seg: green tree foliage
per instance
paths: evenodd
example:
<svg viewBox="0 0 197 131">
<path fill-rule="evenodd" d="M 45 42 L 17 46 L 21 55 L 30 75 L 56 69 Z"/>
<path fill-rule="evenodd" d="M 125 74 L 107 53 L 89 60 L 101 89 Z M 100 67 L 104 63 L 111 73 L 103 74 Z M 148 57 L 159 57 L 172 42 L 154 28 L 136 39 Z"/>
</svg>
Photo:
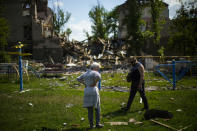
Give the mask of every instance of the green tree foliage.
<svg viewBox="0 0 197 131">
<path fill-rule="evenodd" d="M 6 49 L 5 49 L 8 44 L 7 42 L 7 38 L 9 33 L 9 29 L 7 20 L 3 17 L 3 9 L 4 11 L 3 4 L 3 0 L 0 0 L 0 61 L 5 62 L 9 62 L 10 60 L 10 56 L 7 54 Z"/>
<path fill-rule="evenodd" d="M 161 47 L 158 51 L 159 55 L 160 53 L 160 58 L 161 62 L 164 62 L 164 51 L 165 49 L 162 45 Z"/>
<path fill-rule="evenodd" d="M 91 25 L 92 31 L 92 38 L 95 40 L 97 40 L 97 38 L 108 39 L 109 33 L 109 28 L 107 19 L 108 15 L 108 14 L 105 8 L 101 5 L 100 4 L 99 2 L 97 5 L 92 7 L 92 8 L 89 12 L 89 16 L 92 22 L 92 27 Z"/>
<path fill-rule="evenodd" d="M 91 38 L 96 41 L 100 38 L 106 40 L 111 39 L 109 38 L 116 39 L 118 35 L 118 18 L 117 7 L 116 7 L 110 11 L 107 11 L 98 1 L 98 3 L 97 5 L 92 7 L 92 8 L 89 12 L 89 16 L 91 20 L 92 24 L 91 29 L 92 27 L 92 36 L 90 36 L 85 30 L 85 35 L 88 36 L 88 39 Z"/>
<path fill-rule="evenodd" d="M 140 28 L 142 24 L 141 17 L 141 4 L 140 0 L 136 1 L 137 0 L 129 0 L 128 3 L 128 13 L 125 18 L 125 22 L 127 27 L 127 39 L 128 37 L 127 45 L 128 43 L 127 55 L 138 55 L 140 54 L 140 50 L 143 44 L 143 36 Z"/>
<path fill-rule="evenodd" d="M 73 31 L 69 28 L 67 28 L 66 33 L 68 40 L 69 42 L 69 37 L 72 32 Z"/>
<path fill-rule="evenodd" d="M 192 5 L 188 8 L 186 8 L 183 4 L 182 6 L 177 12 L 177 16 L 176 18 L 172 20 L 171 32 L 171 36 L 169 40 L 169 44 L 170 44 L 172 49 L 178 50 L 178 53 L 181 55 L 196 55 L 197 49 L 197 31 L 196 33 L 197 27 L 197 8 Z"/>
<path fill-rule="evenodd" d="M 163 23 L 160 15 L 164 7 L 164 5 L 162 1 L 160 0 L 150 0 L 151 9 L 152 21 L 152 32 L 154 33 L 154 37 L 152 38 L 154 38 L 154 42 L 155 44 L 159 44 L 160 40 L 160 32 L 162 23 Z"/>
<path fill-rule="evenodd" d="M 117 8 L 116 6 L 113 10 L 112 8 L 112 11 L 108 12 L 107 18 L 107 22 L 109 27 L 109 33 L 113 34 L 112 35 L 112 39 L 117 39 L 118 37 L 118 15 Z"/>
<path fill-rule="evenodd" d="M 53 20 L 54 30 L 57 35 L 61 35 L 60 34 L 62 30 L 62 29 L 67 22 L 69 21 L 71 14 L 72 13 L 66 12 L 66 15 L 63 10 L 58 7 L 57 6 L 57 11 L 54 10 Z"/>
</svg>

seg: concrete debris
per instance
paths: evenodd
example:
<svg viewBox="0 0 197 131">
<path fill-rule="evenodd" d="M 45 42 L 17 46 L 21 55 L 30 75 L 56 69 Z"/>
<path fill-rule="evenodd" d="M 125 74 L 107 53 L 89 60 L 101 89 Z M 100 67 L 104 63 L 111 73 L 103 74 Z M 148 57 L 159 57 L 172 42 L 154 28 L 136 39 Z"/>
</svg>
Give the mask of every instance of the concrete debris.
<svg viewBox="0 0 197 131">
<path fill-rule="evenodd" d="M 68 124 L 66 123 L 61 124 L 64 126 L 65 126 Z"/>
<path fill-rule="evenodd" d="M 137 121 L 133 118 L 130 118 L 129 121 L 131 123 L 135 123 Z"/>
<path fill-rule="evenodd" d="M 30 91 L 30 89 L 26 89 L 28 90 L 24 90 L 20 91 L 20 93 L 24 93 Z"/>
<path fill-rule="evenodd" d="M 75 67 L 77 65 L 73 63 L 68 63 L 70 64 L 66 64 L 66 66 L 71 67 Z"/>
<path fill-rule="evenodd" d="M 174 101 L 175 99 L 174 98 L 170 98 L 170 100 Z"/>
<path fill-rule="evenodd" d="M 128 122 L 106 122 L 104 123 L 109 124 L 113 126 L 116 125 L 128 125 Z"/>
<path fill-rule="evenodd" d="M 68 103 L 70 104 L 66 104 L 66 108 L 70 108 L 75 105 Z"/>
<path fill-rule="evenodd" d="M 142 98 L 140 96 L 140 104 L 142 104 Z"/>
<path fill-rule="evenodd" d="M 134 123 L 135 125 L 142 124 L 144 123 L 142 122 L 138 121 Z"/>
<path fill-rule="evenodd" d="M 126 103 L 124 102 L 122 102 L 121 105 L 121 107 L 125 107 Z"/>
<path fill-rule="evenodd" d="M 60 78 L 58 79 L 62 81 L 69 79 L 65 76 Z"/>
<path fill-rule="evenodd" d="M 158 87 L 154 86 L 150 86 L 146 88 L 145 89 L 145 90 L 150 91 L 154 91 L 158 90 Z"/>
<path fill-rule="evenodd" d="M 28 103 L 29 106 L 33 107 L 33 104 L 32 103 Z"/>
<path fill-rule="evenodd" d="M 182 110 L 180 109 L 175 110 L 178 112 L 182 112 Z"/>
<path fill-rule="evenodd" d="M 128 92 L 130 90 L 126 87 L 102 87 L 103 90 L 108 90 L 108 92 L 110 88 L 110 91 L 114 91 L 123 92 Z"/>
</svg>

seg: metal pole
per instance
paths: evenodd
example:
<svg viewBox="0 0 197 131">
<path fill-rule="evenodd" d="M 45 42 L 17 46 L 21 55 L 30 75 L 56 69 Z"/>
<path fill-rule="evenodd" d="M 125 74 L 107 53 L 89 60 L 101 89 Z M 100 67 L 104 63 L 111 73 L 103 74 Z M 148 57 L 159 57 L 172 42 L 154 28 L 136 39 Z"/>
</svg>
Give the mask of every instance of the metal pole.
<svg viewBox="0 0 197 131">
<path fill-rule="evenodd" d="M 99 80 L 98 87 L 99 90 L 101 90 L 101 80 Z M 100 74 L 100 71 L 99 72 Z"/>
<path fill-rule="evenodd" d="M 176 75 L 175 64 L 175 60 L 173 60 L 172 63 L 172 67 L 173 75 L 172 73 L 173 77 L 173 90 L 175 90 L 176 86 Z"/>
<path fill-rule="evenodd" d="M 99 80 L 98 87 L 100 91 L 101 89 L 101 80 Z"/>
<path fill-rule="evenodd" d="M 20 82 L 20 91 L 24 90 L 23 89 L 23 79 L 22 66 L 22 55 L 21 57 L 22 52 L 22 48 L 20 46 L 19 51 L 19 68 Z"/>
</svg>

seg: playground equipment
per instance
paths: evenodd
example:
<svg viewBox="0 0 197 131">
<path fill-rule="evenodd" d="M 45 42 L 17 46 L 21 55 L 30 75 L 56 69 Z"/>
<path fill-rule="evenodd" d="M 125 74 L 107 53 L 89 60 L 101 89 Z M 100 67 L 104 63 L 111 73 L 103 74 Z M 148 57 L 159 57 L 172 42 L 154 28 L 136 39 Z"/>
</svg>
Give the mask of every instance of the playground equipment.
<svg viewBox="0 0 197 131">
<path fill-rule="evenodd" d="M 19 66 L 15 63 L 0 63 L 0 74 L 4 74 L 4 76 L 7 75 L 7 77 L 9 80 L 14 77 L 13 74 L 17 74 L 15 75 L 19 78 L 20 77 L 18 67 Z M 23 70 L 24 70 L 27 77 L 27 80 L 29 80 L 29 77 L 27 69 L 24 67 L 23 66 Z"/>
<path fill-rule="evenodd" d="M 174 61 L 173 59 L 172 64 L 160 64 L 155 67 L 156 71 L 165 79 L 170 82 L 173 86 L 173 90 L 175 90 L 176 86 L 176 82 L 182 79 L 187 72 L 188 72 L 190 68 L 188 67 L 181 68 L 180 73 L 179 71 L 179 75 L 180 76 L 176 77 L 176 63 L 191 63 L 191 61 Z M 172 80 L 169 79 L 164 73 L 159 70 L 160 67 L 164 67 L 166 66 L 172 66 Z"/>
<path fill-rule="evenodd" d="M 32 55 L 29 53 L 22 53 L 22 47 L 25 45 L 20 42 L 17 42 L 19 43 L 15 46 L 14 47 L 14 48 L 18 48 L 20 50 L 17 52 L 8 52 L 8 54 L 14 55 L 18 55 L 19 57 L 19 69 L 20 83 L 20 91 L 24 90 L 23 89 L 23 72 L 22 68 L 23 70 L 22 65 L 22 56 Z"/>
</svg>

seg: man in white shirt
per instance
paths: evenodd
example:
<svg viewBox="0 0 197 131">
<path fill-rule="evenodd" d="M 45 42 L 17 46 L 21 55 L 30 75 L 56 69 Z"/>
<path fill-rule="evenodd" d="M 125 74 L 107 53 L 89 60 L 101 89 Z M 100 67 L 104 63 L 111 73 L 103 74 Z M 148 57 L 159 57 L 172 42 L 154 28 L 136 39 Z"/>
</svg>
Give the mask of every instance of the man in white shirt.
<svg viewBox="0 0 197 131">
<path fill-rule="evenodd" d="M 105 125 L 100 124 L 100 97 L 99 93 L 98 84 L 99 80 L 101 80 L 101 76 L 99 72 L 98 72 L 100 68 L 100 64 L 95 62 L 91 65 L 90 70 L 89 70 L 83 74 L 78 77 L 77 76 L 77 80 L 85 85 L 84 94 L 83 107 L 88 109 L 88 117 L 90 125 L 90 128 L 93 128 L 93 110 L 95 107 L 96 122 L 96 126 L 97 128 L 101 128 Z"/>
</svg>

